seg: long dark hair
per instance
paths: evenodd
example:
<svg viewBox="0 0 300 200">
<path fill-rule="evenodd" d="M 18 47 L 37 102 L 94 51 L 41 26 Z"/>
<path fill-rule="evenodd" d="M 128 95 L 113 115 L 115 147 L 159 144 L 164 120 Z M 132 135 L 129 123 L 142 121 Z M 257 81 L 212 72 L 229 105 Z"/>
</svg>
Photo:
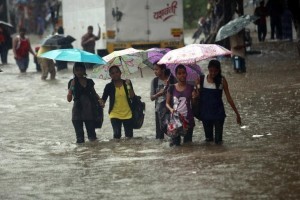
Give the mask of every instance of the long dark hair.
<svg viewBox="0 0 300 200">
<path fill-rule="evenodd" d="M 176 65 L 175 72 L 176 75 L 179 69 L 184 69 L 185 73 L 186 71 L 186 67 L 184 65 L 180 64 L 177 66 Z"/>
<path fill-rule="evenodd" d="M 169 77 L 171 74 L 170 68 L 169 70 L 166 66 L 166 64 L 157 64 L 158 60 L 157 62 L 153 63 L 153 65 L 157 65 L 160 69 L 164 71 L 164 75 L 167 77 Z"/>
<path fill-rule="evenodd" d="M 217 69 L 218 69 L 219 73 L 214 77 L 214 80 L 213 78 L 215 85 L 216 83 L 216 87 L 218 90 L 220 86 L 222 81 L 222 76 L 223 78 L 221 71 L 221 65 L 219 61 L 217 60 L 211 60 L 208 65 L 208 68 L 212 68 L 213 67 Z"/>
<path fill-rule="evenodd" d="M 115 65 L 114 65 L 110 67 L 109 68 L 109 75 L 111 73 L 112 69 L 116 69 L 120 74 L 121 72 L 121 71 L 119 67 Z"/>
</svg>

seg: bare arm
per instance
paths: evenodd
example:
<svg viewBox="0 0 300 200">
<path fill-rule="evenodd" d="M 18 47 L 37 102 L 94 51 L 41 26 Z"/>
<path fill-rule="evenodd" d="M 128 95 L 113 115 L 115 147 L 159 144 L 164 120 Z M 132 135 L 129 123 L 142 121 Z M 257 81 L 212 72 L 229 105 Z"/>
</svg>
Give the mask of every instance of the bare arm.
<svg viewBox="0 0 300 200">
<path fill-rule="evenodd" d="M 29 52 L 34 56 L 36 56 L 35 52 L 33 50 L 29 39 L 28 38 L 29 46 Z"/>
<path fill-rule="evenodd" d="M 157 100 L 156 99 L 164 94 L 164 90 L 162 89 L 157 93 L 155 94 L 150 96 L 151 101 Z"/>
<path fill-rule="evenodd" d="M 69 102 L 71 102 L 73 97 L 74 96 L 72 96 L 75 84 L 74 78 L 71 82 L 70 88 L 68 89 L 67 100 Z"/>
<path fill-rule="evenodd" d="M 101 28 L 99 24 L 98 25 L 98 33 L 96 37 L 95 36 L 95 40 L 99 40 L 101 37 Z"/>
<path fill-rule="evenodd" d="M 173 86 L 170 86 L 167 92 L 166 97 L 166 107 L 171 111 L 169 112 L 174 113 L 175 110 L 174 109 L 171 105 L 171 103 L 173 96 L 170 91 L 174 89 L 172 88 L 176 86 L 175 85 L 171 85 Z"/>
<path fill-rule="evenodd" d="M 228 84 L 225 78 L 223 76 L 223 86 L 226 97 L 228 102 L 236 114 L 236 119 L 238 124 L 241 125 L 241 120 L 240 115 L 234 103 L 230 94 Z"/>
<path fill-rule="evenodd" d="M 151 101 L 157 100 L 156 99 L 164 94 L 164 89 L 161 89 L 159 92 L 155 93 L 156 91 L 156 87 L 155 89 L 154 83 L 155 79 L 153 79 L 151 83 L 151 88 L 150 97 Z"/>
<path fill-rule="evenodd" d="M 18 38 L 17 37 L 13 39 L 13 45 L 12 50 L 13 48 L 14 57 L 17 58 L 17 55 L 16 50 L 18 42 Z"/>
</svg>

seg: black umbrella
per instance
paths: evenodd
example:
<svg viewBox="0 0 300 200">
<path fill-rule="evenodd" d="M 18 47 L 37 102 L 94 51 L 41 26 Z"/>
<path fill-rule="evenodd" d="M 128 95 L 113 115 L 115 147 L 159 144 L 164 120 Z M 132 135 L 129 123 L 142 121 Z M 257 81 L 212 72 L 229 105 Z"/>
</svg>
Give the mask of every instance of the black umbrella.
<svg viewBox="0 0 300 200">
<path fill-rule="evenodd" d="M 14 26 L 11 24 L 7 22 L 1 21 L 0 19 L 0 26 L 2 27 L 11 33 L 15 32 L 14 31 Z"/>
<path fill-rule="evenodd" d="M 51 36 L 47 38 L 42 42 L 42 46 L 46 46 L 59 47 L 65 46 L 70 47 L 72 42 L 74 42 L 76 39 L 71 36 L 69 36 L 69 35 L 65 37 L 65 36 L 58 35 L 55 35 Z"/>
</svg>

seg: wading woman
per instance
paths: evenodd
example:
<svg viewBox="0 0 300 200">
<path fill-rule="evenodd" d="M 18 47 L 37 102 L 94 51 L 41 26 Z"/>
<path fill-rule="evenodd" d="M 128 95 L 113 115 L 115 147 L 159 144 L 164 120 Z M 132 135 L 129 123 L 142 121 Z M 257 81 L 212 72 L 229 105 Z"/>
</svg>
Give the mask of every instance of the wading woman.
<svg viewBox="0 0 300 200">
<path fill-rule="evenodd" d="M 211 60 L 208 65 L 208 74 L 204 78 L 203 85 L 200 92 L 200 100 L 201 112 L 200 117 L 202 122 L 205 134 L 206 140 L 208 142 L 213 141 L 217 144 L 222 144 L 223 129 L 224 121 L 226 116 L 224 106 L 222 99 L 223 90 L 226 96 L 228 102 L 236 114 L 236 119 L 238 124 L 241 124 L 241 119 L 238 111 L 234 103 L 230 94 L 228 84 L 225 78 L 221 73 L 221 63 L 217 60 Z"/>
<path fill-rule="evenodd" d="M 156 132 L 156 139 L 164 139 L 164 135 L 166 132 L 165 116 L 168 111 L 166 107 L 166 93 L 169 86 L 169 84 L 174 84 L 175 81 L 169 69 L 167 69 L 165 64 L 160 65 L 156 64 L 154 64 L 154 69 L 153 69 L 156 76 L 152 81 L 151 84 L 151 88 L 150 97 L 151 101 L 155 101 L 155 110 Z"/>
<path fill-rule="evenodd" d="M 186 69 L 184 65 L 178 65 L 175 70 L 177 82 L 176 84 L 170 86 L 167 93 L 166 100 L 166 106 L 170 111 L 171 114 L 174 114 L 176 111 L 180 115 L 184 117 L 184 121 L 187 122 L 187 126 L 188 128 L 184 137 L 184 143 L 192 142 L 193 133 L 193 129 L 195 125 L 194 118 L 192 111 L 192 101 L 193 101 L 197 98 L 198 94 L 194 89 L 194 86 L 187 84 L 186 80 L 187 74 L 187 73 Z M 170 145 L 171 146 L 176 145 L 174 146 L 179 146 L 181 142 L 181 135 L 172 138 Z"/>
<path fill-rule="evenodd" d="M 109 115 L 111 123 L 113 130 L 113 136 L 116 140 L 121 138 L 121 129 L 123 124 L 125 132 L 125 137 L 129 138 L 133 138 L 132 115 L 132 109 L 131 100 L 135 95 L 132 84 L 130 80 L 123 80 L 121 77 L 121 72 L 119 66 L 111 66 L 109 69 L 109 74 L 112 80 L 112 81 L 105 86 L 104 91 L 102 97 L 102 107 L 104 107 L 106 101 L 109 96 Z"/>
<path fill-rule="evenodd" d="M 68 85 L 69 91 L 68 89 L 67 101 L 69 102 L 74 101 L 72 112 L 72 122 L 75 130 L 77 142 L 75 143 L 85 143 L 83 125 L 84 123 L 87 131 L 88 138 L 91 142 L 97 139 L 95 129 L 95 120 L 94 109 L 93 104 L 95 100 L 100 100 L 100 98 L 96 92 L 94 88 L 94 83 L 92 79 L 86 78 L 86 69 L 84 63 L 75 63 L 73 68 L 74 78 L 69 81 Z"/>
</svg>

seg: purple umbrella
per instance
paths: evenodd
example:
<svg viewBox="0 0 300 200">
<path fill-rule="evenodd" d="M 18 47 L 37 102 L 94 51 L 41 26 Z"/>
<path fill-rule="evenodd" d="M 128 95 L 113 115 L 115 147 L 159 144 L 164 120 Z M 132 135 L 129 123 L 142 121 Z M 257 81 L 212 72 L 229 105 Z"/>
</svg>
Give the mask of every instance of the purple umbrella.
<svg viewBox="0 0 300 200">
<path fill-rule="evenodd" d="M 187 81 L 189 81 L 194 82 L 199 76 L 203 74 L 202 70 L 200 66 L 196 64 L 193 64 L 189 65 L 183 65 L 186 67 L 187 73 Z M 179 64 L 166 64 L 167 68 L 170 69 L 170 70 L 174 77 L 176 77 L 176 75 L 175 70 L 178 65 Z"/>
<path fill-rule="evenodd" d="M 147 55 L 147 59 L 144 62 L 146 65 L 153 69 L 154 65 L 153 64 L 159 61 L 167 52 L 171 51 L 171 49 L 167 48 L 153 48 L 146 50 Z M 202 70 L 200 66 L 196 64 L 192 64 L 188 65 L 189 64 L 184 64 L 185 68 L 186 66 L 187 74 L 187 81 L 195 81 L 202 73 L 203 75 Z M 166 64 L 166 67 L 170 70 L 174 77 L 176 77 L 175 70 L 178 64 Z"/>
<path fill-rule="evenodd" d="M 165 54 L 171 50 L 172 49 L 166 48 L 153 48 L 146 50 L 146 57 L 144 62 L 142 62 L 148 66 L 153 69 L 153 64 L 159 61 Z"/>
</svg>

